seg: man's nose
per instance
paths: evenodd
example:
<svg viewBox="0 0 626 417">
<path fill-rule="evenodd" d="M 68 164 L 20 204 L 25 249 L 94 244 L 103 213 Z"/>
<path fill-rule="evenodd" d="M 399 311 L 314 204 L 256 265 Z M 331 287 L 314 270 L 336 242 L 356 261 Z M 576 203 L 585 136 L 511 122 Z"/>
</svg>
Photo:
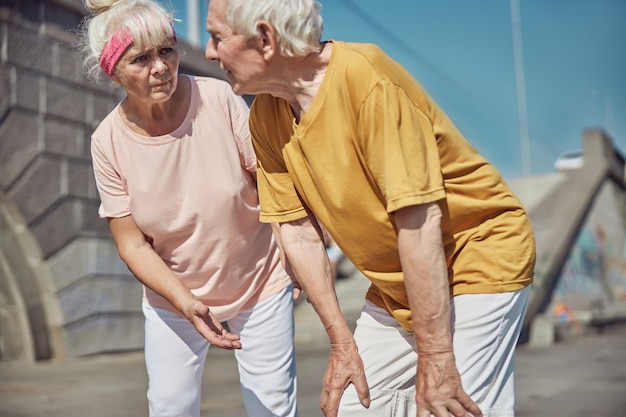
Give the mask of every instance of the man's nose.
<svg viewBox="0 0 626 417">
<path fill-rule="evenodd" d="M 210 37 L 207 43 L 205 50 L 205 57 L 209 60 L 217 60 L 218 58 L 216 47 L 212 37 Z"/>
</svg>

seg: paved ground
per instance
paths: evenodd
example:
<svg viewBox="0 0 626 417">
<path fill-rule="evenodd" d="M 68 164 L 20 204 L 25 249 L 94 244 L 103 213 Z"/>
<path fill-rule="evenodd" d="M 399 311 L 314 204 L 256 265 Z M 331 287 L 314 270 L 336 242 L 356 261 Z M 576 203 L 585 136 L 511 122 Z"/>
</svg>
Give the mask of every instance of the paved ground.
<svg viewBox="0 0 626 417">
<path fill-rule="evenodd" d="M 626 325 L 622 323 L 608 328 L 601 332 L 573 338 L 556 344 L 549 348 L 534 349 L 523 347 L 518 348 L 516 359 L 516 387 L 517 417 L 611 417 L 626 416 Z"/>
<path fill-rule="evenodd" d="M 601 333 L 570 339 L 548 348 L 518 347 L 516 388 L 518 417 L 607 417 L 626 416 L 626 325 L 615 325 Z M 139 417 L 147 415 L 145 393 L 147 383 L 142 354 L 134 352 L 28 365 L 12 363 L 0 363 L 0 417 Z M 328 350 L 323 332 L 309 305 L 301 302 L 296 311 L 297 329 L 297 356 L 300 417 L 322 416 L 318 404 L 321 380 L 326 364 Z M 209 353 L 203 384 L 202 417 L 245 417 L 232 353 L 213 348 Z M 337 291 L 346 315 L 350 321 L 355 319 L 367 282 L 362 276 L 354 276 L 337 282 Z"/>
</svg>

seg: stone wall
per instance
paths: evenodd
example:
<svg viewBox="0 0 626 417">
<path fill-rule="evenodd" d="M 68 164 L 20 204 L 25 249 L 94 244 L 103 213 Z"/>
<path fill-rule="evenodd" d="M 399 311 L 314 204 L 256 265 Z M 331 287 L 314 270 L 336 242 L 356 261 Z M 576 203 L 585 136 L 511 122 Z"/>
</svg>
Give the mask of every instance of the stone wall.
<svg viewBox="0 0 626 417">
<path fill-rule="evenodd" d="M 90 135 L 97 125 L 114 107 L 121 97 L 120 91 L 108 86 L 98 86 L 85 78 L 76 48 L 76 31 L 83 17 L 82 1 L 78 0 L 3 0 L 0 6 L 0 225 L 0 360 L 29 360 L 85 355 L 111 351 L 143 348 L 143 321 L 140 309 L 142 292 L 141 287 L 118 257 L 106 222 L 96 215 L 99 202 L 90 160 Z M 216 64 L 207 62 L 201 51 L 181 41 L 181 72 L 222 77 Z"/>
</svg>

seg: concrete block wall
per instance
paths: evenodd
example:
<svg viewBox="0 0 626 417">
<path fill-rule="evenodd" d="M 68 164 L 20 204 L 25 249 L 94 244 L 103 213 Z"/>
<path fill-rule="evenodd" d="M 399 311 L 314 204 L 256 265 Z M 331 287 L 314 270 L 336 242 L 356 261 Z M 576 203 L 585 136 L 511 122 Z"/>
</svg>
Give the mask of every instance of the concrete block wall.
<svg viewBox="0 0 626 417">
<path fill-rule="evenodd" d="M 20 1 L 0 10 L 0 31 L 2 35 L 0 67 L 0 81 L 3 91 L 0 107 L 0 183 L 6 198 L 20 215 L 12 218 L 13 225 L 21 223 L 23 233 L 13 233 L 11 238 L 19 243 L 12 248 L 20 248 L 10 257 L 11 271 L 18 285 L 24 315 L 29 323 L 34 360 L 100 352 L 104 344 L 94 338 L 90 322 L 99 323 L 105 333 L 110 328 L 117 328 L 116 320 L 136 322 L 140 312 L 115 303 L 105 306 L 92 301 L 100 295 L 116 291 L 121 299 L 128 303 L 128 294 L 136 294 L 135 304 L 140 303 L 141 289 L 128 271 L 121 268 L 121 261 L 113 257 L 107 258 L 120 274 L 107 280 L 98 268 L 94 268 L 93 245 L 112 246 L 106 222 L 97 217 L 98 197 L 90 161 L 90 134 L 99 121 L 115 106 L 119 99 L 114 90 L 95 85 L 83 76 L 81 62 L 76 53 L 73 28 L 78 27 L 83 15 L 68 2 Z M 12 356 L 29 357 L 23 352 L 17 355 L 13 346 L 0 359 L 8 359 Z M 72 249 L 76 245 L 91 248 L 91 257 Z M 140 348 L 142 343 L 135 341 L 122 343 L 120 348 Z M 11 252 L 10 246 L 5 245 L 4 254 Z M 1 232 L 6 236 L 10 233 L 8 227 Z M 24 240 L 30 241 L 31 245 L 21 245 Z M 130 312 L 129 319 L 119 317 Z M 72 268 L 58 268 L 61 263 Z M 135 288 L 129 291 L 124 285 Z"/>
<path fill-rule="evenodd" d="M 17 283 L 16 276 L 10 263 L 8 250 L 0 250 L 0 357 L 6 357 L 18 360 L 32 360 L 34 350 L 32 337 L 23 298 Z M 9 215 L 5 215 L 6 207 L 3 203 L 0 207 L 2 215 L 0 215 L 0 230 L 8 230 L 11 226 L 8 219 Z M 1 233 L 0 248 L 16 246 L 14 241 L 8 239 L 9 234 Z"/>
<path fill-rule="evenodd" d="M 122 97 L 121 92 L 112 86 L 97 85 L 85 78 L 76 46 L 76 33 L 84 13 L 81 0 L 3 0 L 0 6 L 0 358 L 0 360 L 34 360 L 84 355 L 121 350 L 134 350 L 143 348 L 142 288 L 118 257 L 106 221 L 97 216 L 99 201 L 92 170 L 90 154 L 90 135 L 101 120 L 112 110 Z M 202 51 L 181 41 L 181 72 L 224 78 L 218 66 L 205 60 Z"/>
<path fill-rule="evenodd" d="M 97 353 L 140 349 L 143 345 L 143 317 L 141 311 L 142 288 L 119 259 L 115 246 L 111 239 L 81 237 L 73 241 L 46 261 L 51 273 L 51 282 L 58 301 L 63 319 L 66 352 L 68 356 L 79 356 Z"/>
</svg>

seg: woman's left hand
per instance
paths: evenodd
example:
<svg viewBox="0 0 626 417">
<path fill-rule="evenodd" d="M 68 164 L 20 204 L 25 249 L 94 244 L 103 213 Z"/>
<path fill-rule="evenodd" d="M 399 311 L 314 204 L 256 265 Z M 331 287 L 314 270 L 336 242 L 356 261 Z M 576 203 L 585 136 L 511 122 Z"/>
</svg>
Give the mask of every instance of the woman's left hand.
<svg viewBox="0 0 626 417">
<path fill-rule="evenodd" d="M 302 289 L 300 283 L 292 275 L 293 295 L 293 299 L 294 301 L 298 300 L 302 292 Z"/>
<path fill-rule="evenodd" d="M 194 326 L 199 333 L 213 345 L 228 350 L 241 349 L 242 345 L 240 341 L 240 336 L 227 331 L 214 316 L 208 307 L 198 300 L 193 300 L 187 307 L 184 313 L 187 318 Z"/>
</svg>

